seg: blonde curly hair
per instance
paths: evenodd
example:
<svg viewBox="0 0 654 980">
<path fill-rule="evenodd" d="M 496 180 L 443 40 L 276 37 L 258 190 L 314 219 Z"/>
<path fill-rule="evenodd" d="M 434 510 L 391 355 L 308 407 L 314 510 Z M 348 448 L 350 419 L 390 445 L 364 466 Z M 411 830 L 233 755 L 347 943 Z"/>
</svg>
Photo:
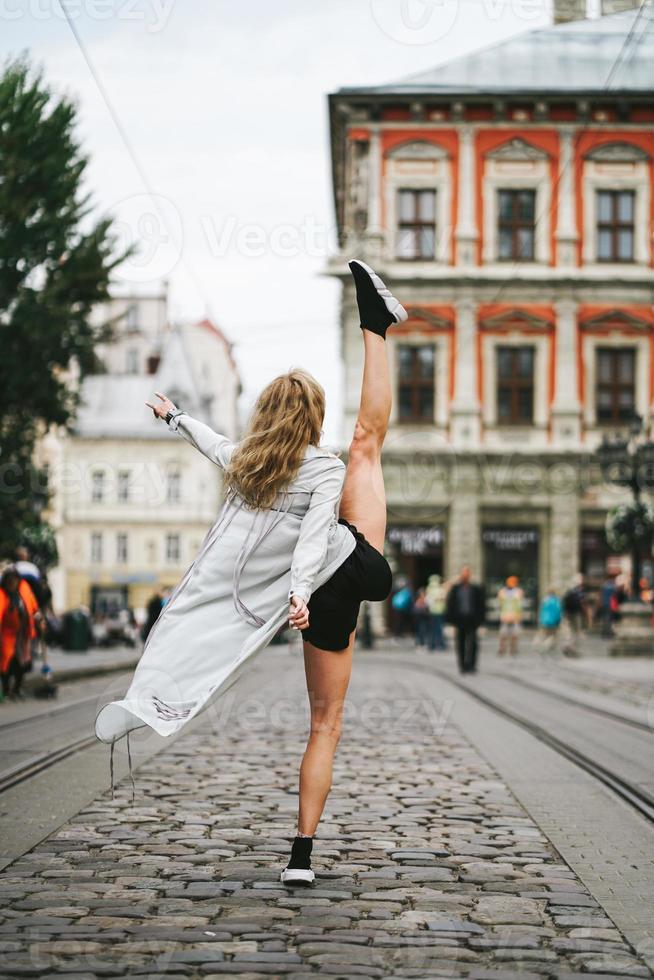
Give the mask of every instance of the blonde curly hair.
<svg viewBox="0 0 654 980">
<path fill-rule="evenodd" d="M 252 509 L 267 509 L 271 507 L 279 493 L 290 484 L 296 476 L 308 445 L 319 445 L 325 413 L 325 391 L 311 374 L 300 369 L 293 369 L 269 383 L 260 394 L 250 417 L 244 438 L 234 451 L 226 471 L 226 479 L 229 490 L 238 493 Z"/>
</svg>

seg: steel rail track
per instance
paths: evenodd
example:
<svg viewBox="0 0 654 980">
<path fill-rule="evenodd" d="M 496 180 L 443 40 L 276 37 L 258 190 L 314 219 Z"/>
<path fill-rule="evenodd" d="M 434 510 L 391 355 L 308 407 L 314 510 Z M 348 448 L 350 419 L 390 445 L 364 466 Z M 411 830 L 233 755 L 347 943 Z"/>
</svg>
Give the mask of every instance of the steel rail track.
<svg viewBox="0 0 654 980">
<path fill-rule="evenodd" d="M 49 752 L 42 753 L 16 765 L 10 769 L 0 773 L 0 793 L 1 793 L 49 768 L 59 762 L 78 752 L 99 743 L 95 734 L 74 740 Z"/>
<path fill-rule="evenodd" d="M 647 732 L 651 735 L 654 731 L 653 727 L 645 722 L 641 722 L 636 719 L 627 717 L 598 705 L 592 705 L 565 694 L 547 688 L 526 679 L 496 671 L 486 671 L 487 676 L 509 681 L 515 684 L 558 699 L 573 706 L 582 708 L 593 713 Z"/>
<path fill-rule="evenodd" d="M 414 669 L 449 682 L 492 710 L 525 730 L 542 742 L 593 776 L 629 804 L 650 822 L 654 823 L 654 797 L 561 740 L 539 725 L 507 708 L 463 682 L 436 668 L 394 659 L 384 658 L 386 662 L 391 662 L 405 668 Z M 575 703 L 583 707 L 579 702 Z"/>
</svg>

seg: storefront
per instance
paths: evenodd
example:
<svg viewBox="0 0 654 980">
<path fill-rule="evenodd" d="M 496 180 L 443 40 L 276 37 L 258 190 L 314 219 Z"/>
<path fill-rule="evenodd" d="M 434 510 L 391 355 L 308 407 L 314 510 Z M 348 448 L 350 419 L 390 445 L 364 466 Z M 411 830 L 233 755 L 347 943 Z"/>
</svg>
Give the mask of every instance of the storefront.
<svg viewBox="0 0 654 980">
<path fill-rule="evenodd" d="M 487 599 L 487 618 L 490 623 L 497 623 L 499 619 L 497 595 L 509 576 L 516 576 L 525 595 L 524 622 L 531 623 L 536 622 L 539 597 L 539 561 L 540 531 L 536 528 L 514 527 L 485 527 L 482 533 L 484 577 Z"/>
<path fill-rule="evenodd" d="M 387 529 L 387 553 L 396 577 L 402 575 L 406 576 L 410 585 L 414 590 L 426 585 L 430 574 L 443 574 L 444 534 L 442 526 L 410 525 L 389 525 Z"/>
</svg>

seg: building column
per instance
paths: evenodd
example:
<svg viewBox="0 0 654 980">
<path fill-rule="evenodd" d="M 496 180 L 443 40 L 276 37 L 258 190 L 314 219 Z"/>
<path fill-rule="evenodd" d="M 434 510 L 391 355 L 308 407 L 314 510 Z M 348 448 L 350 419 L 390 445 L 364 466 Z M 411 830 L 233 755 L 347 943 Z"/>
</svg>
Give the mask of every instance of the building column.
<svg viewBox="0 0 654 980">
<path fill-rule="evenodd" d="M 445 576 L 451 578 L 457 575 L 463 565 L 470 565 L 475 579 L 481 579 L 481 536 L 477 463 L 472 462 L 457 465 L 453 471 L 447 540 Z"/>
<path fill-rule="evenodd" d="M 576 225 L 575 188 L 573 158 L 573 131 L 569 129 L 562 129 L 559 135 L 561 148 L 559 164 L 558 213 L 556 233 L 557 252 L 556 261 L 557 266 L 569 267 L 577 265 L 577 257 L 578 235 Z"/>
<path fill-rule="evenodd" d="M 581 436 L 581 408 L 578 395 L 579 387 L 578 366 L 576 302 L 570 299 L 564 299 L 555 304 L 556 320 L 555 398 L 552 407 L 552 434 L 554 446 L 565 448 L 578 448 Z"/>
<path fill-rule="evenodd" d="M 455 381 L 455 392 L 451 407 L 451 439 L 455 448 L 476 449 L 480 441 L 480 408 L 478 395 L 477 344 L 476 306 L 471 298 L 458 302 L 456 306 Z"/>
<path fill-rule="evenodd" d="M 373 265 L 382 257 L 384 238 L 381 215 L 382 173 L 382 163 L 381 140 L 380 132 L 377 126 L 373 125 L 370 129 L 370 138 L 368 154 L 368 218 L 365 236 L 365 256 Z"/>
<path fill-rule="evenodd" d="M 541 594 L 551 585 L 561 595 L 569 588 L 574 576 L 580 571 L 580 532 L 579 499 L 574 487 L 564 492 L 554 493 L 551 499 L 551 523 L 549 541 L 549 556 L 550 582 L 542 583 Z"/>
<path fill-rule="evenodd" d="M 458 265 L 471 266 L 476 264 L 478 232 L 475 222 L 475 151 L 474 130 L 469 126 L 461 126 L 459 134 L 459 162 L 457 178 L 458 182 L 458 221 L 456 229 L 456 259 Z"/>
</svg>

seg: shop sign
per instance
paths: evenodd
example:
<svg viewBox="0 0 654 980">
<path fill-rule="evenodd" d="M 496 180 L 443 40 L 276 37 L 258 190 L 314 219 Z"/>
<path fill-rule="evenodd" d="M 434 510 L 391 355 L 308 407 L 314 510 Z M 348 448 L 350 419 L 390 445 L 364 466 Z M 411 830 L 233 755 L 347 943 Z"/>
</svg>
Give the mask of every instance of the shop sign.
<svg viewBox="0 0 654 980">
<path fill-rule="evenodd" d="M 437 526 L 432 527 L 426 526 L 390 526 L 387 530 L 387 538 L 390 543 L 398 546 L 402 555 L 422 555 L 440 547 L 443 542 L 443 532 L 441 527 Z"/>
<path fill-rule="evenodd" d="M 520 529 L 490 529 L 483 532 L 483 541 L 501 551 L 523 551 L 527 549 L 532 545 L 537 543 L 539 539 L 539 534 L 538 530 Z"/>
</svg>

